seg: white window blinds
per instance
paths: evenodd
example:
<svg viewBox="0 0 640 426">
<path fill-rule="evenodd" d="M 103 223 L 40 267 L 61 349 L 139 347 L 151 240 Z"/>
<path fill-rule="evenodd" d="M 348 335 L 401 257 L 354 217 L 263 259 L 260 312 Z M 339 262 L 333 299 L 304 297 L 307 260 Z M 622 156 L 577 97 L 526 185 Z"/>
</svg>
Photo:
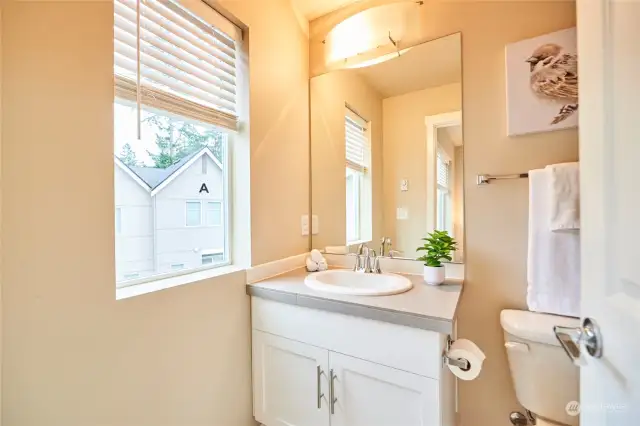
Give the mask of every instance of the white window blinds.
<svg viewBox="0 0 640 426">
<path fill-rule="evenodd" d="M 140 56 L 140 102 L 146 106 L 163 110 L 200 121 L 233 129 L 237 128 L 236 85 L 236 42 L 241 34 L 231 23 L 205 5 L 202 12 L 215 18 L 207 21 L 216 21 L 227 29 L 227 33 L 171 0 L 114 0 L 115 97 L 137 101 L 138 43 L 138 18 L 140 27 L 139 42 Z M 139 18 L 137 4 L 141 4 Z"/>
<path fill-rule="evenodd" d="M 346 167 L 356 170 L 366 172 L 370 167 L 370 145 L 367 130 L 367 122 L 361 117 L 356 114 L 350 109 L 346 107 L 345 122 L 346 163 Z"/>
<path fill-rule="evenodd" d="M 446 160 L 442 154 L 439 151 L 437 154 L 437 184 L 441 189 L 448 190 L 450 182 L 450 161 Z"/>
</svg>

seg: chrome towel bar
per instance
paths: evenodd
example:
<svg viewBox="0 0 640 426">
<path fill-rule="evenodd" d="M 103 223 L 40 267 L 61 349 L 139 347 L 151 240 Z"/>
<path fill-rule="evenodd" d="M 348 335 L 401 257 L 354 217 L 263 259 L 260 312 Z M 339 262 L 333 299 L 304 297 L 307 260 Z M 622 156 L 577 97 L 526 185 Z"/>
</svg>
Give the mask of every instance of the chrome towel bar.
<svg viewBox="0 0 640 426">
<path fill-rule="evenodd" d="M 518 179 L 522 178 L 526 178 L 530 177 L 528 173 L 521 173 L 519 174 L 493 175 L 487 174 L 483 174 L 477 175 L 477 185 L 488 185 L 491 181 L 495 180 Z"/>
</svg>

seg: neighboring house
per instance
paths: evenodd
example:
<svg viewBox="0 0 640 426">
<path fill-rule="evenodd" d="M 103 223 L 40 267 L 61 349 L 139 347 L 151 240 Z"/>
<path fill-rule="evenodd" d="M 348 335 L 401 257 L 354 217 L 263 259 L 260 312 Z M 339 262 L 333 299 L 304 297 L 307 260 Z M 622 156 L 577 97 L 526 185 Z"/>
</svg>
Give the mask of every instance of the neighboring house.
<svg viewBox="0 0 640 426">
<path fill-rule="evenodd" d="M 224 231 L 224 172 L 220 163 L 207 147 L 165 169 L 128 166 L 115 157 L 116 281 L 123 281 L 183 269 L 188 269 L 218 262 L 224 259 L 225 236 Z"/>
</svg>

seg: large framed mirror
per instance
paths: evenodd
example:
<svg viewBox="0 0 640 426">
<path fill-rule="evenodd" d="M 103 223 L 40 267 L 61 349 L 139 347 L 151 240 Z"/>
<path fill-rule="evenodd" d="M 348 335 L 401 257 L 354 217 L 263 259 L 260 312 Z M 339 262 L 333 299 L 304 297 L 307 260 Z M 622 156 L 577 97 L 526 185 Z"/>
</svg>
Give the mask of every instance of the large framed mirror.
<svg viewBox="0 0 640 426">
<path fill-rule="evenodd" d="M 311 247 L 335 253 L 353 251 L 362 243 L 387 256 L 413 259 L 420 256 L 417 250 L 426 235 L 435 229 L 445 230 L 458 241 L 459 249 L 454 255 L 453 262 L 464 262 L 464 209 L 463 176 L 464 146 L 462 127 L 461 34 L 455 34 L 399 51 L 393 55 L 358 63 L 357 67 L 335 70 L 312 78 L 310 84 L 311 142 L 311 181 L 313 230 Z"/>
</svg>

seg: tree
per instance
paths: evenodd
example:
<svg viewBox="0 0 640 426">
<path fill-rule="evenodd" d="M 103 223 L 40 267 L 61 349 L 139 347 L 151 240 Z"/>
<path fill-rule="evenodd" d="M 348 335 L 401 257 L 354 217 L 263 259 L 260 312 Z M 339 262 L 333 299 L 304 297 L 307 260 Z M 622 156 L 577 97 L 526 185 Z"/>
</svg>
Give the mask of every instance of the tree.
<svg viewBox="0 0 640 426">
<path fill-rule="evenodd" d="M 158 153 L 147 151 L 154 162 L 156 168 L 166 168 L 178 162 L 183 156 L 180 154 L 181 148 L 175 139 L 175 124 L 169 117 L 163 116 L 153 115 L 145 119 L 148 123 L 154 126 L 157 130 L 155 134 Z"/>
<path fill-rule="evenodd" d="M 139 166 L 140 164 L 138 160 L 134 151 L 129 143 L 126 143 L 123 147 L 118 157 L 122 162 L 128 166 Z"/>
<path fill-rule="evenodd" d="M 201 149 L 208 146 L 218 160 L 222 162 L 223 148 L 223 144 L 225 135 L 221 132 L 214 129 L 202 129 L 195 125 L 188 122 L 176 120 L 166 116 L 156 115 L 152 115 L 144 120 L 156 128 L 156 140 L 157 152 L 147 151 L 153 161 L 156 168 L 166 168 L 178 162 L 183 158 L 201 150 Z"/>
</svg>

